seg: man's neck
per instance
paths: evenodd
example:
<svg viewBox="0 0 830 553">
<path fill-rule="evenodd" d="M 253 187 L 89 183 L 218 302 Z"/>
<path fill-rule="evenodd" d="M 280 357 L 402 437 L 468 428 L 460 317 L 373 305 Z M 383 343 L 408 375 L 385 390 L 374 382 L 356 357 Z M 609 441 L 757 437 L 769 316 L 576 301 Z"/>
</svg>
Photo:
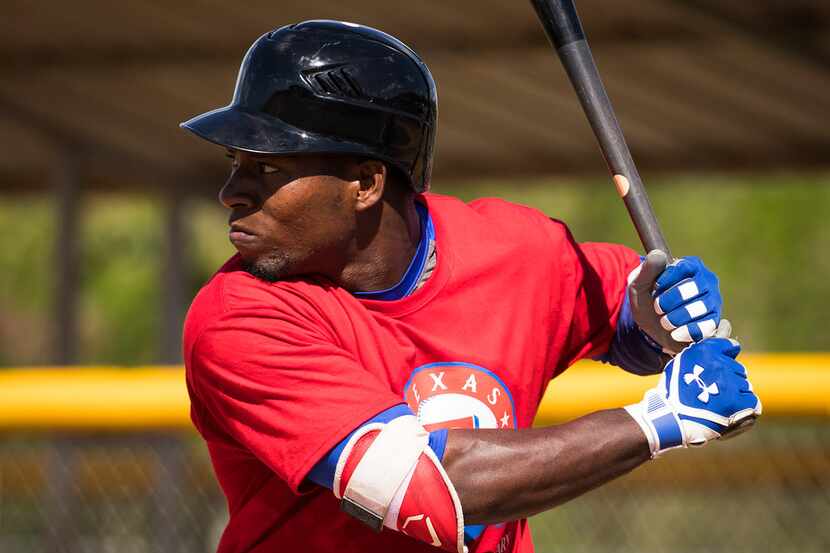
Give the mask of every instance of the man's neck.
<svg viewBox="0 0 830 553">
<path fill-rule="evenodd" d="M 362 292 L 388 289 L 398 283 L 404 275 L 414 256 L 422 235 L 421 223 L 416 209 L 413 196 L 410 195 L 397 207 L 385 201 L 379 206 L 378 213 L 358 223 L 363 227 L 358 229 L 352 260 L 345 265 L 337 284 L 351 292 Z"/>
</svg>

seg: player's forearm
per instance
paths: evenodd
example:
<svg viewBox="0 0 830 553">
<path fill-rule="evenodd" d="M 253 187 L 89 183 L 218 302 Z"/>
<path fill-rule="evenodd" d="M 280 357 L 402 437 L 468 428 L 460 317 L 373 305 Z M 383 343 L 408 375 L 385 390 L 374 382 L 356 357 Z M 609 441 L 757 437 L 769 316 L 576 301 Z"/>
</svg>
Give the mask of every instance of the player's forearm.
<svg viewBox="0 0 830 553">
<path fill-rule="evenodd" d="M 553 507 L 580 495 L 631 470 L 650 458 L 649 446 L 643 433 L 635 421 L 622 409 L 597 412 L 564 424 L 550 427 L 515 431 L 497 430 L 450 430 L 443 464 L 459 496 L 466 524 L 493 523 L 522 518 Z"/>
</svg>

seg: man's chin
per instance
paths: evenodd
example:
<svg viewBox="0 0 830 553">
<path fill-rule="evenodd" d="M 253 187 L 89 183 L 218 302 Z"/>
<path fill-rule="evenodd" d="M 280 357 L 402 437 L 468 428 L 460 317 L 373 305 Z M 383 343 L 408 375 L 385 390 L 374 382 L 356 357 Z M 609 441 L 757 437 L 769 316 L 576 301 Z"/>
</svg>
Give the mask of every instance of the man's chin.
<svg viewBox="0 0 830 553">
<path fill-rule="evenodd" d="M 289 263 L 287 258 L 282 255 L 277 254 L 273 254 L 250 260 L 242 257 L 244 270 L 256 278 L 269 282 L 275 282 L 290 276 Z"/>
</svg>

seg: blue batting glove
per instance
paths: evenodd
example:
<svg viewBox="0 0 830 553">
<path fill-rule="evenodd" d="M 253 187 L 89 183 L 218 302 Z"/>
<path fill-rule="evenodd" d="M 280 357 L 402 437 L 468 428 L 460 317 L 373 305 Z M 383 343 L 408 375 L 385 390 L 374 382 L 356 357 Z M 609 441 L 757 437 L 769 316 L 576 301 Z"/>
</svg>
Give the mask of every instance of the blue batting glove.
<svg viewBox="0 0 830 553">
<path fill-rule="evenodd" d="M 722 306 L 722 300 L 716 275 L 708 269 L 698 257 L 684 257 L 669 265 L 656 280 L 654 294 L 654 308 L 657 314 L 662 315 L 660 322 L 662 327 L 670 333 L 672 338 L 678 342 L 696 342 L 713 335 L 720 321 Z"/>
<path fill-rule="evenodd" d="M 721 321 L 722 300 L 719 289 L 717 277 L 696 257 L 681 258 L 669 265 L 666 254 L 655 249 L 645 257 L 642 264 L 629 275 L 628 295 L 633 317 L 639 328 L 666 353 L 675 354 L 692 342 L 697 342 L 714 335 Z"/>
<path fill-rule="evenodd" d="M 748 429 L 762 412 L 761 402 L 753 391 L 744 367 L 735 360 L 741 348 L 737 341 L 724 338 L 711 338 L 689 346 L 668 363 L 657 386 L 646 392 L 641 402 L 625 408 L 640 426 L 647 437 L 653 458 L 669 449 L 703 445 L 709 441 Z"/>
</svg>

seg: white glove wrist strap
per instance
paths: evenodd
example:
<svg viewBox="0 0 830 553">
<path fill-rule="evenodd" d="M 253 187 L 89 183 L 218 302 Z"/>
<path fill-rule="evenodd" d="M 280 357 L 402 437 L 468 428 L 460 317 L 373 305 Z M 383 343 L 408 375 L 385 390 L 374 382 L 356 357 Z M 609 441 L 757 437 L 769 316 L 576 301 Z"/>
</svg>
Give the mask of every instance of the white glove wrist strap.
<svg viewBox="0 0 830 553">
<path fill-rule="evenodd" d="M 656 390 L 648 390 L 640 403 L 627 406 L 624 408 L 637 423 L 647 438 L 653 459 L 667 450 L 685 446 L 682 427 L 678 416 Z"/>
</svg>

